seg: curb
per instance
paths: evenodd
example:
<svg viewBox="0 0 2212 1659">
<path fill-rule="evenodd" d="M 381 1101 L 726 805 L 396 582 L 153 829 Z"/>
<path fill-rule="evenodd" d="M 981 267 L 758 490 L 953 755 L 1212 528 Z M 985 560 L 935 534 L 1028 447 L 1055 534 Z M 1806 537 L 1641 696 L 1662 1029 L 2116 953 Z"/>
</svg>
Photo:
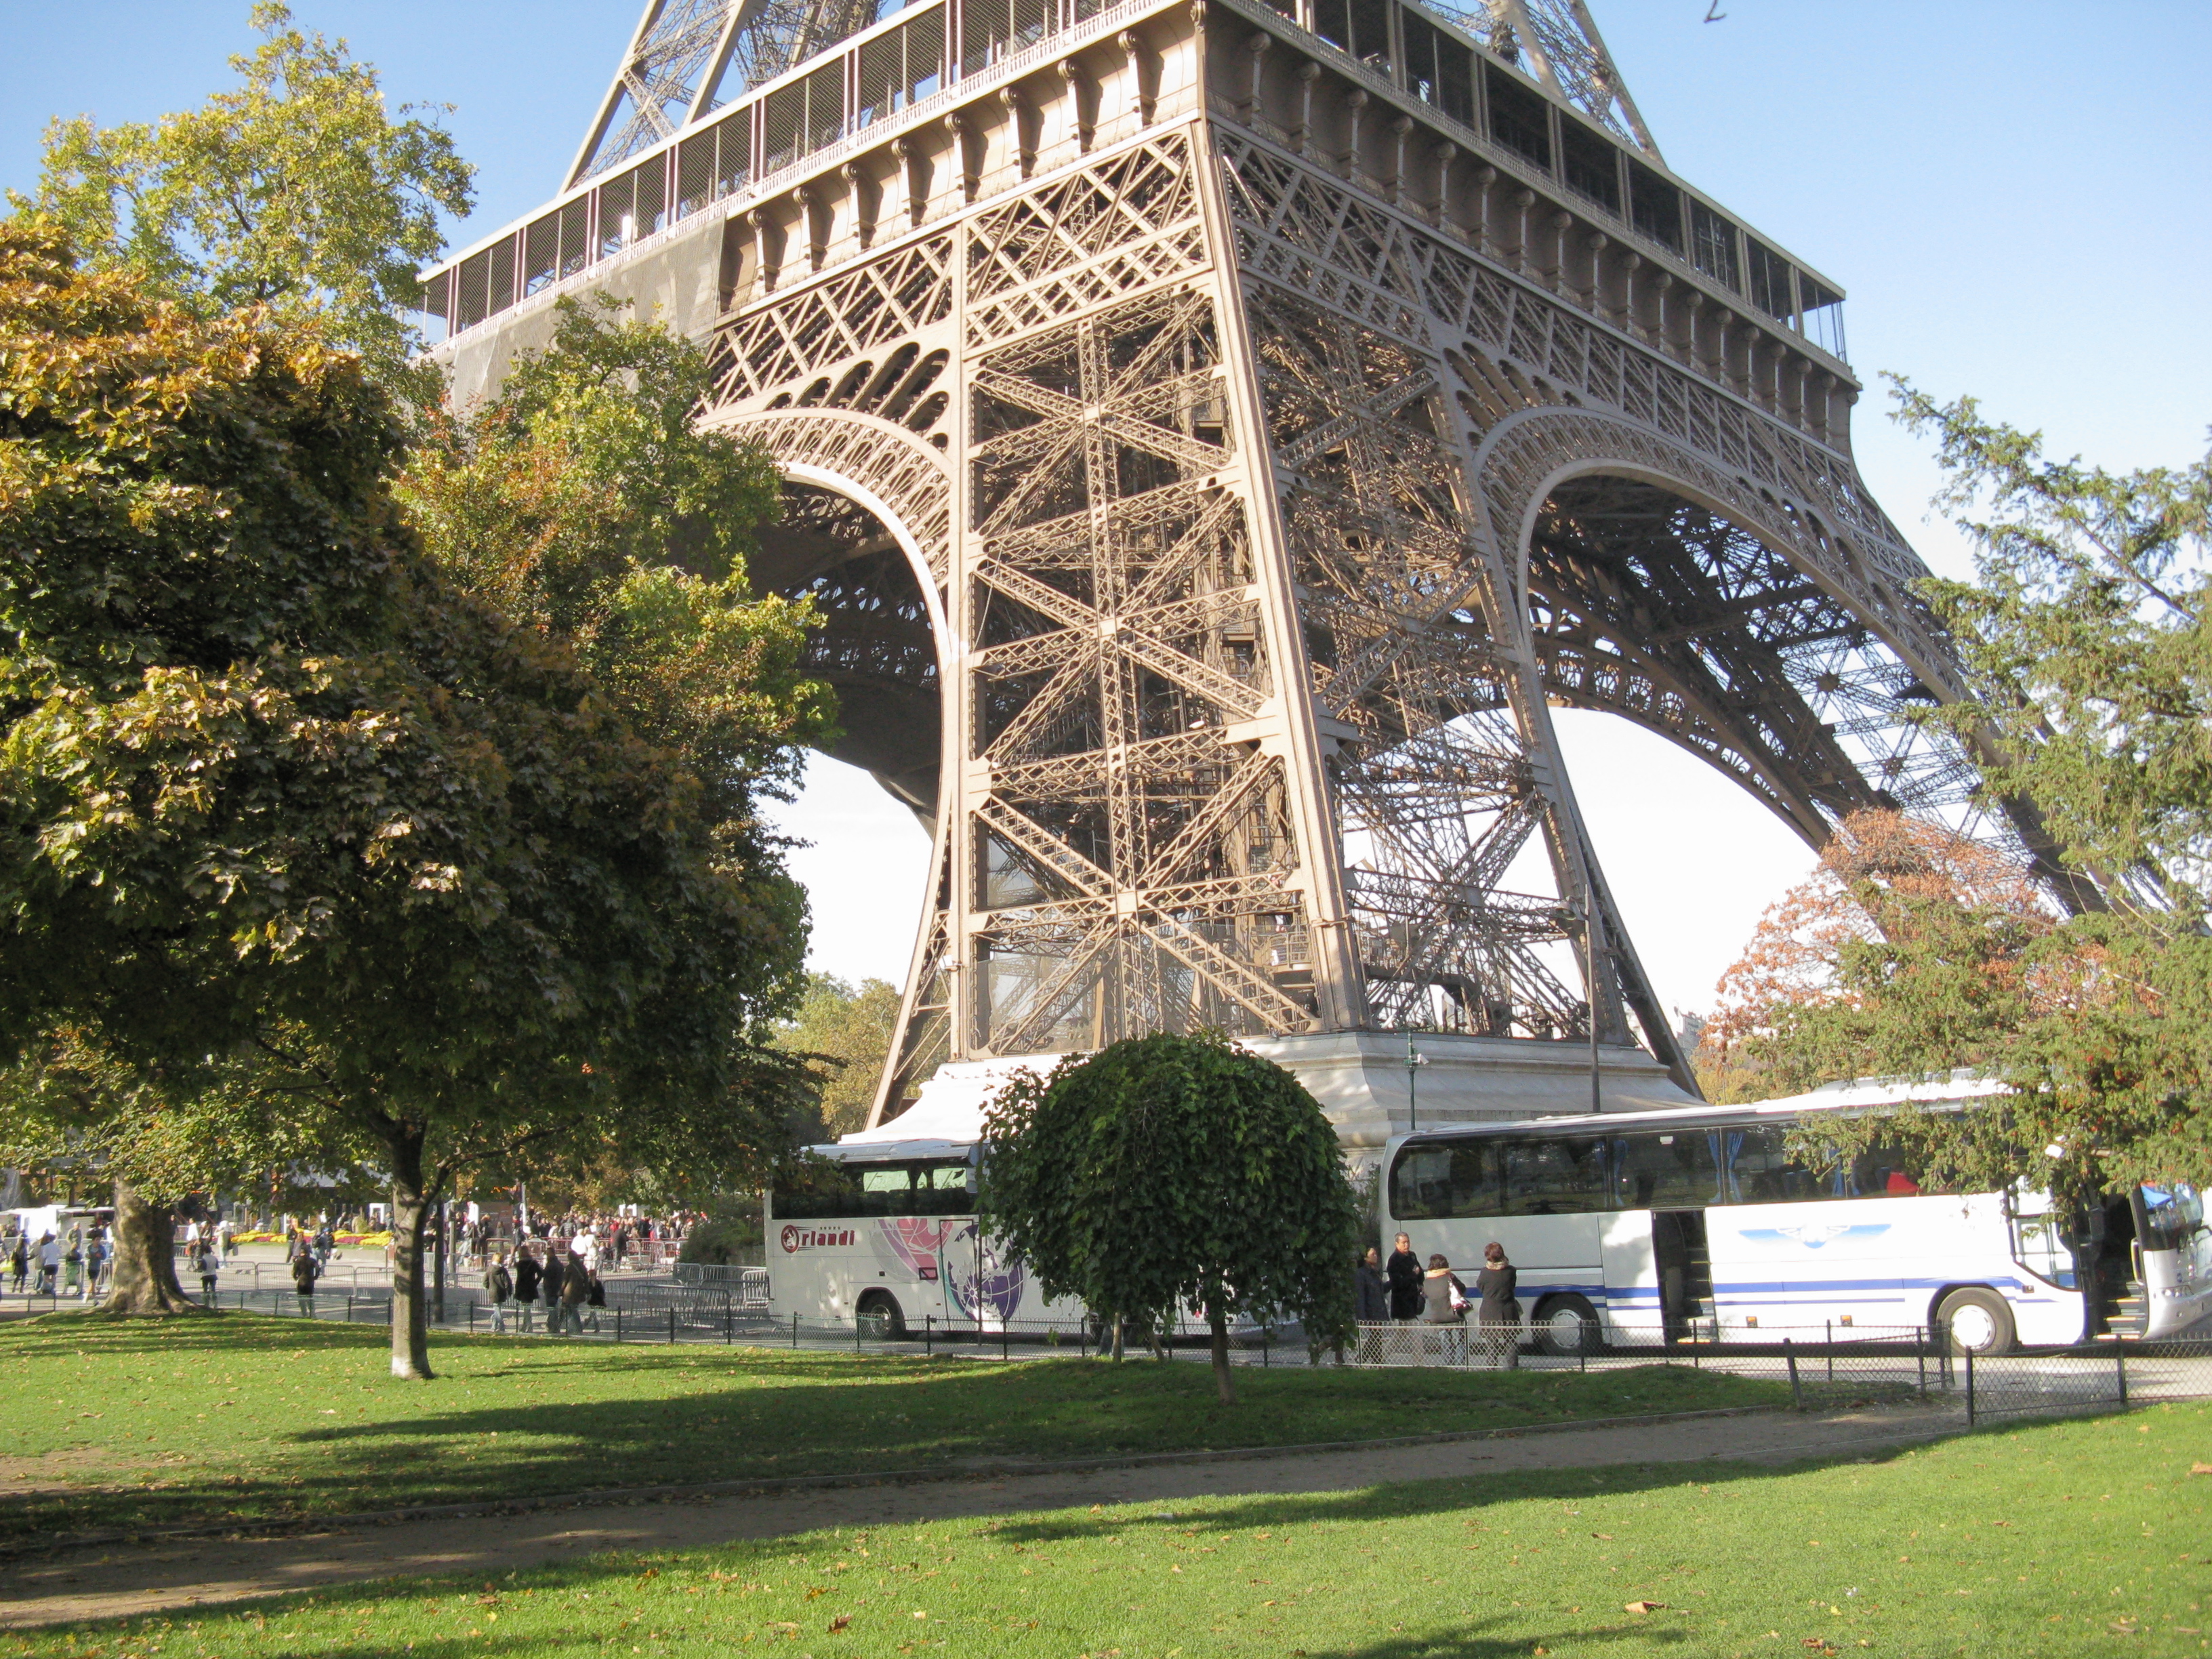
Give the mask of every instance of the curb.
<svg viewBox="0 0 2212 1659">
<path fill-rule="evenodd" d="M 1790 1407 L 1754 1406 L 1577 1419 L 1384 1438 L 1156 1453 L 1138 1453 L 1040 1462 L 1003 1460 L 938 1468 L 853 1474 L 770 1477 L 616 1488 L 395 1509 L 71 1534 L 31 1541 L 0 1541 L 0 1560 L 121 1543 L 137 1544 L 216 1536 L 260 1537 L 392 1525 L 422 1520 L 520 1514 L 555 1509 L 640 1504 L 691 1498 L 775 1495 L 799 1492 L 1206 1463 L 1391 1449 L 1581 1431 L 1622 1428 L 1747 1416 L 1787 1414 Z"/>
</svg>

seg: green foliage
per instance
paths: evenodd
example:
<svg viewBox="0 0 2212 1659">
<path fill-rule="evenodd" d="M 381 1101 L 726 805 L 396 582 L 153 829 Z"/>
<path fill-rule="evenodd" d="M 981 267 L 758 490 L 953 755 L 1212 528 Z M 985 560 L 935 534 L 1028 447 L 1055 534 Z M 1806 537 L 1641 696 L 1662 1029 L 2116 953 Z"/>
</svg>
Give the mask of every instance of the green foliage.
<svg viewBox="0 0 2212 1659">
<path fill-rule="evenodd" d="M 1969 736 L 1995 734 L 2004 760 L 1984 769 L 1990 793 L 2031 801 L 2107 908 L 2069 918 L 1986 877 L 1928 881 L 1902 871 L 1832 869 L 1827 878 L 1832 927 L 1820 933 L 1802 895 L 1778 907 L 1723 988 L 1746 1038 L 1728 1058 L 1772 1094 L 1852 1075 L 1930 1076 L 1975 1066 L 2012 1086 L 2002 1104 L 1963 1115 L 1911 1113 L 1844 1133 L 1907 1140 L 1945 1178 L 1981 1187 L 2021 1179 L 2080 1196 L 2129 1181 L 2212 1181 L 2212 946 L 2205 929 L 2212 844 L 2212 653 L 2204 623 L 2212 599 L 2212 458 L 2185 468 L 2115 472 L 2045 455 L 2039 436 L 1988 421 L 1971 398 L 1942 404 L 1898 380 L 1899 419 L 1935 440 L 1948 480 L 1938 500 L 1975 544 L 1978 580 L 1926 584 L 1979 692 L 1979 702 L 1929 714 Z"/>
<path fill-rule="evenodd" d="M 726 1157 L 751 1127 L 780 1124 L 793 1060 L 751 1040 L 799 976 L 804 901 L 764 848 L 726 836 L 696 773 L 634 728 L 565 647 L 453 590 L 421 554 L 387 484 L 402 436 L 384 395 L 310 324 L 273 312 L 205 319 L 149 297 L 125 275 L 80 273 L 51 227 L 0 222 L 0 1042 L 11 1050 L 72 1019 L 125 1057 L 183 1066 L 219 1049 L 252 1051 L 348 1127 L 378 1139 L 404 1213 L 466 1162 L 630 1139 L 659 1158 L 695 1133 Z"/>
<path fill-rule="evenodd" d="M 830 975 L 809 974 L 805 992 L 791 1018 L 778 1024 L 775 1040 L 781 1047 L 828 1062 L 821 1081 L 820 1117 L 827 1136 L 833 1138 L 862 1128 L 873 1102 L 898 1017 L 902 1000 L 897 988 L 878 978 L 865 979 L 856 987 Z"/>
<path fill-rule="evenodd" d="M 1972 398 L 1943 405 L 1899 380 L 1899 418 L 1914 432 L 1935 436 L 1948 481 L 1939 501 L 1977 546 L 1978 582 L 1931 581 L 1928 595 L 1956 637 L 1985 704 L 1960 718 L 1993 720 L 2009 742 L 2010 763 L 1989 769 L 1992 789 L 2034 800 L 2076 864 L 2112 881 L 2142 878 L 2171 912 L 2169 933 L 2188 932 L 2204 916 L 2212 869 L 2212 640 L 2205 628 L 2212 604 L 2212 455 L 2185 468 L 2116 472 L 2044 455 L 2040 436 L 1985 420 Z"/>
<path fill-rule="evenodd" d="M 331 342 L 362 354 L 380 378 L 423 392 L 428 386 L 406 363 L 420 339 L 403 318 L 420 303 L 415 272 L 443 248 L 439 213 L 463 216 L 471 209 L 471 167 L 458 157 L 449 136 L 421 106 L 388 112 L 374 69 L 350 59 L 344 43 L 295 29 L 284 4 L 255 5 L 251 23 L 264 38 L 252 54 L 232 58 L 241 84 L 194 111 L 103 130 L 84 115 L 51 124 L 36 206 L 63 228 L 92 264 L 134 267 L 167 296 L 210 315 L 257 305 L 313 307 L 323 313 Z"/>
<path fill-rule="evenodd" d="M 750 1218 L 732 1216 L 714 1218 L 696 1224 L 686 1235 L 677 1260 L 681 1262 L 727 1266 L 738 1261 L 744 1254 L 758 1249 L 762 1242 L 762 1226 L 757 1213 Z"/>
<path fill-rule="evenodd" d="M 702 349 L 653 322 L 611 320 L 564 299 L 550 345 L 520 360 L 488 403 L 434 416 L 398 487 L 434 559 L 453 581 L 546 636 L 565 640 L 642 732 L 690 760 L 718 819 L 734 832 L 750 818 L 752 791 L 781 792 L 797 781 L 800 744 L 821 744 L 831 736 L 832 694 L 799 670 L 811 612 L 805 602 L 750 593 L 744 561 L 760 524 L 776 511 L 777 474 L 759 449 L 692 423 L 714 381 Z"/>
<path fill-rule="evenodd" d="M 1296 1318 L 1315 1344 L 1332 1340 L 1352 1323 L 1351 1270 L 1360 1217 L 1333 1129 L 1317 1104 L 1289 1073 L 1218 1037 L 1158 1034 L 1120 1042 L 1091 1056 L 1062 1062 L 1046 1080 L 1024 1073 L 1002 1092 L 988 1114 L 980 1208 L 988 1225 L 1029 1263 L 1048 1295 L 1073 1295 L 1109 1316 L 1165 1318 L 1181 1305 L 1202 1306 L 1216 1317 Z"/>
</svg>

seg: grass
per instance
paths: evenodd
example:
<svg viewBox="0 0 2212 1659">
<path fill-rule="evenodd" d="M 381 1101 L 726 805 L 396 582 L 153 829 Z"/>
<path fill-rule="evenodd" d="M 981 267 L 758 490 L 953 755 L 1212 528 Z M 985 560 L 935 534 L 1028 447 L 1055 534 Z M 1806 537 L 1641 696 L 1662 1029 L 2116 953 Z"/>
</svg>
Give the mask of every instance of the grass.
<svg viewBox="0 0 2212 1659">
<path fill-rule="evenodd" d="M 499 1578 L 365 1586 L 222 1613 L 131 1620 L 0 1638 L 0 1659 L 349 1659 L 726 1655 L 1137 1659 L 1242 1654 L 1363 1659 L 1504 1659 L 1504 1656 L 1948 1656 L 2200 1655 L 2207 1650 L 2212 1479 L 2189 1473 L 2212 1432 L 2212 1407 L 2197 1405 L 1985 1432 L 1884 1458 L 1768 1471 L 1738 1464 L 1560 1470 L 1401 1485 L 1359 1492 L 1255 1496 L 893 1526 L 647 1555 L 616 1553 Z"/>
<path fill-rule="evenodd" d="M 459 1339 L 434 1346 L 438 1380 L 410 1385 L 390 1379 L 382 1330 L 240 1315 L 155 1323 L 66 1314 L 0 1327 L 0 1376 L 9 1379 L 0 1419 L 0 1534 L 262 1520 L 654 1484 L 938 1467 L 994 1457 L 1038 1459 L 1347 1440 L 1626 1414 L 1786 1402 L 1786 1387 L 1672 1366 L 1577 1373 L 1239 1370 L 1240 1406 L 1219 1407 L 1207 1368 L 1192 1362 L 871 1358 L 736 1347 L 568 1345 L 544 1339 Z"/>
</svg>

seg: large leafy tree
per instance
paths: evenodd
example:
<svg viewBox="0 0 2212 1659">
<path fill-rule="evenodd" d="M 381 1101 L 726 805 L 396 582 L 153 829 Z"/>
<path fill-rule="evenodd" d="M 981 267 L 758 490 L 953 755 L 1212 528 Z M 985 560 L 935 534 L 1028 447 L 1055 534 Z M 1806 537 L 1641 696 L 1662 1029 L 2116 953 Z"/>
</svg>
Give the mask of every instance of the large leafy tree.
<svg viewBox="0 0 2212 1659">
<path fill-rule="evenodd" d="M 284 4 L 258 3 L 250 14 L 262 45 L 232 61 L 240 82 L 199 109 L 104 129 L 86 115 L 52 124 L 35 205 L 70 234 L 82 257 L 94 266 L 131 265 L 168 298 L 210 315 L 251 305 L 310 307 L 322 317 L 326 339 L 362 353 L 374 373 L 425 397 L 436 380 L 408 364 L 419 339 L 404 318 L 416 307 L 416 272 L 443 248 L 439 216 L 468 213 L 473 169 L 459 157 L 433 109 L 387 107 L 374 67 L 352 60 L 344 43 L 296 29 Z"/>
<path fill-rule="evenodd" d="M 1899 418 L 1936 441 L 1948 477 L 1940 500 L 1976 547 L 1977 580 L 1927 585 L 1978 686 L 1978 703 L 1930 719 L 1995 725 L 2005 759 L 1986 769 L 1991 793 L 2032 799 L 2106 908 L 2068 917 L 2041 900 L 2021 871 L 1933 827 L 1873 813 L 1846 823 L 1813 881 L 1776 907 L 1729 978 L 1705 1049 L 1734 1092 L 1776 1092 L 1856 1075 L 1926 1076 L 1972 1066 L 2010 1085 L 2001 1104 L 1967 1113 L 1912 1111 L 1844 1133 L 1913 1142 L 1938 1179 L 1989 1188 L 2022 1179 L 2081 1200 L 2116 1182 L 2212 1179 L 2212 937 L 2207 934 L 2207 871 L 2212 871 L 2212 647 L 2204 630 L 2212 591 L 2206 514 L 2212 507 L 2212 463 L 2120 473 L 2045 455 L 2039 437 L 1987 420 L 1971 398 L 1943 404 L 1899 382 Z"/>
<path fill-rule="evenodd" d="M 424 1207 L 443 1174 L 463 1160 L 600 1132 L 622 1114 L 642 1133 L 713 1132 L 728 1117 L 726 1092 L 792 1069 L 759 1039 L 799 973 L 804 904 L 781 872 L 728 843 L 696 769 L 633 726 L 566 647 L 454 589 L 422 554 L 389 487 L 403 439 L 385 393 L 307 321 L 277 311 L 207 317 L 155 297 L 128 275 L 78 271 L 59 232 L 21 219 L 0 225 L 0 1036 L 12 1050 L 71 1018 L 117 1054 L 173 1063 L 228 1048 L 262 1057 L 375 1146 L 392 1183 L 399 1253 L 392 1362 L 398 1375 L 428 1374 L 419 1288 Z"/>
<path fill-rule="evenodd" d="M 1316 1345 L 1341 1333 L 1352 1321 L 1350 1266 L 1360 1216 L 1334 1130 L 1316 1103 L 1288 1072 L 1217 1036 L 1161 1034 L 1121 1041 L 1086 1058 L 1065 1060 L 1047 1079 L 1020 1074 L 988 1111 L 979 1207 L 985 1224 L 1029 1263 L 1048 1295 L 1075 1295 L 1116 1324 L 1127 1316 L 1168 1320 L 1180 1306 L 1203 1306 L 1209 1320 L 1217 1389 L 1224 1404 L 1236 1400 L 1228 1357 L 1229 1321 L 1241 1315 L 1299 1319 Z"/>
</svg>

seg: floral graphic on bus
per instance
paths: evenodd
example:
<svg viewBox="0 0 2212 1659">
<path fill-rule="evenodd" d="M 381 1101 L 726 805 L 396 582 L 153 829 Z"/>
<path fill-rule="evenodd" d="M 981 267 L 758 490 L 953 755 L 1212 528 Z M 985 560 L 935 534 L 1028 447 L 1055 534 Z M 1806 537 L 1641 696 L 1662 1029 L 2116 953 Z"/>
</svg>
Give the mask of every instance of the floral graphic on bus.
<svg viewBox="0 0 2212 1659">
<path fill-rule="evenodd" d="M 946 1278 L 951 1297 L 962 1315 L 982 1322 L 1011 1321 L 1022 1302 L 1026 1278 L 1024 1265 L 1018 1257 L 1002 1254 L 999 1247 L 988 1238 L 978 1242 L 973 1224 L 963 1224 L 959 1233 L 946 1241 L 944 1255 Z"/>
<path fill-rule="evenodd" d="M 1814 1251 L 1844 1239 L 1870 1239 L 1891 1231 L 1888 1224 L 1809 1224 L 1802 1225 L 1775 1228 L 1742 1229 L 1740 1236 L 1747 1240 L 1794 1243 Z"/>
<path fill-rule="evenodd" d="M 963 1224 L 958 1220 L 918 1217 L 884 1218 L 878 1223 L 880 1240 L 889 1249 L 893 1258 L 922 1280 L 936 1278 L 938 1254 L 948 1237 Z"/>
</svg>

